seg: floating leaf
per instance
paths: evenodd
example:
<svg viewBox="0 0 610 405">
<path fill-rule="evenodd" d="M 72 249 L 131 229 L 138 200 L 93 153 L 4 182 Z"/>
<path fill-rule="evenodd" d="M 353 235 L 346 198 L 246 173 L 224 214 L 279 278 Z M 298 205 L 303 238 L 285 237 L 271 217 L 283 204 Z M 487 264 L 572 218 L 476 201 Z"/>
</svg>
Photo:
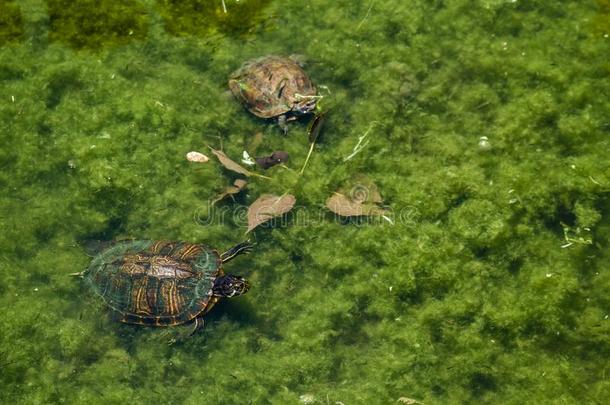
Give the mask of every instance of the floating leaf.
<svg viewBox="0 0 610 405">
<path fill-rule="evenodd" d="M 255 202 L 251 204 L 248 210 L 248 228 L 246 232 L 248 232 L 271 219 L 282 215 L 290 211 L 293 207 L 296 201 L 295 196 L 288 194 L 286 194 L 279 196 L 268 194 L 263 194 Z"/>
<path fill-rule="evenodd" d="M 350 216 L 383 216 L 388 213 L 385 209 L 374 204 L 357 202 L 342 194 L 336 193 L 327 199 L 326 203 L 326 207 L 333 212 L 341 216 L 349 217 Z"/>
<path fill-rule="evenodd" d="M 247 184 L 247 181 L 242 179 L 236 179 L 233 184 L 234 185 L 227 186 L 224 191 L 217 196 L 217 198 L 212 201 L 212 205 L 219 201 L 230 195 L 233 195 L 238 193 L 242 190 L 244 189 Z"/>
<path fill-rule="evenodd" d="M 211 150 L 216 156 L 222 165 L 227 169 L 251 177 L 252 173 L 231 159 L 223 152 L 219 150 L 216 150 L 210 147 Z"/>
<path fill-rule="evenodd" d="M 288 160 L 289 156 L 287 152 L 283 151 L 275 151 L 269 156 L 256 158 L 256 162 L 261 168 L 266 169 L 276 165 L 284 162 Z"/>
<path fill-rule="evenodd" d="M 204 163 L 209 161 L 209 158 L 205 155 L 199 152 L 195 151 L 191 151 L 186 154 L 186 157 L 188 161 L 193 162 Z"/>
</svg>

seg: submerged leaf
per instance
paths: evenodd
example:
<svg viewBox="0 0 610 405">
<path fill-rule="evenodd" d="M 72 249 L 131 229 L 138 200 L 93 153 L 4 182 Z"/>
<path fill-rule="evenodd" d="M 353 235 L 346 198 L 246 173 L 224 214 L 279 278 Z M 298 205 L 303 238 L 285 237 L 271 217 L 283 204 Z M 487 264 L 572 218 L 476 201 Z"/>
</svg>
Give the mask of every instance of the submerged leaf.
<svg viewBox="0 0 610 405">
<path fill-rule="evenodd" d="M 353 185 L 349 190 L 343 189 L 338 192 L 349 195 L 350 199 L 353 201 L 363 203 L 372 203 L 379 204 L 383 202 L 383 200 L 379 192 L 377 187 L 370 178 L 363 174 L 358 174 L 353 177 L 351 182 Z"/>
<path fill-rule="evenodd" d="M 383 201 L 376 185 L 365 174 L 355 174 L 350 182 L 351 186 L 347 187 L 343 187 L 326 201 L 327 208 L 338 215 L 347 217 L 352 216 L 381 216 L 390 222 L 392 221 L 386 216 L 388 211 L 380 205 Z"/>
<path fill-rule="evenodd" d="M 248 232 L 271 219 L 282 215 L 290 211 L 295 206 L 296 199 L 293 195 L 287 194 L 280 196 L 265 194 L 259 197 L 255 202 L 251 204 L 248 210 L 248 228 L 246 232 Z"/>
<path fill-rule="evenodd" d="M 341 216 L 349 217 L 350 216 L 382 216 L 388 214 L 385 209 L 374 204 L 357 202 L 342 194 L 336 193 L 326 200 L 326 207 L 333 212 Z"/>
<path fill-rule="evenodd" d="M 227 186 L 224 191 L 217 196 L 212 202 L 212 204 L 214 204 L 219 201 L 230 195 L 233 195 L 238 193 L 242 190 L 244 189 L 247 184 L 247 181 L 242 179 L 236 179 L 233 184 L 234 185 Z"/>
<path fill-rule="evenodd" d="M 324 112 L 316 115 L 312 120 L 308 128 L 308 138 L 310 143 L 315 143 L 319 135 L 326 118 L 326 113 Z"/>
<path fill-rule="evenodd" d="M 218 159 L 223 166 L 227 169 L 243 175 L 250 176 L 252 175 L 252 173 L 231 159 L 223 152 L 219 150 L 216 150 L 210 147 L 211 150 Z"/>
<path fill-rule="evenodd" d="M 308 138 L 310 142 L 310 148 L 308 153 L 304 164 L 299 174 L 303 174 L 313 151 L 315 143 L 320 133 L 323 124 L 325 120 L 326 112 L 322 112 L 324 113 L 317 114 L 313 119 L 310 124 L 308 128 Z"/>
</svg>

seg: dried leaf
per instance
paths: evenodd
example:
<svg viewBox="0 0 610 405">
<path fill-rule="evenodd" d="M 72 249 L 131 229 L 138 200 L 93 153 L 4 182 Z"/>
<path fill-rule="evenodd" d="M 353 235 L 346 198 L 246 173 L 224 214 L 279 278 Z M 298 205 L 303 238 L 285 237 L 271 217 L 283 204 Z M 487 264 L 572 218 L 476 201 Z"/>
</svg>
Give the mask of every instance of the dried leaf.
<svg viewBox="0 0 610 405">
<path fill-rule="evenodd" d="M 248 210 L 248 228 L 246 232 L 248 232 L 271 219 L 282 215 L 290 211 L 293 207 L 296 201 L 295 197 L 289 194 L 285 194 L 281 196 L 277 196 L 269 194 L 263 194 L 255 202 L 251 204 Z"/>
<path fill-rule="evenodd" d="M 212 204 L 214 204 L 219 201 L 230 195 L 233 195 L 238 193 L 242 190 L 244 189 L 247 184 L 247 181 L 242 179 L 236 179 L 233 184 L 234 185 L 227 186 L 224 191 L 217 196 L 212 202 Z"/>
<path fill-rule="evenodd" d="M 323 112 L 316 115 L 312 120 L 308 128 L 308 138 L 310 143 L 315 143 L 319 135 L 326 118 L 326 114 L 327 113 Z"/>
<path fill-rule="evenodd" d="M 382 203 L 383 200 L 378 190 L 378 188 L 365 174 L 358 174 L 352 177 L 351 183 L 353 184 L 349 190 L 343 189 L 339 190 L 340 193 L 348 195 L 352 201 L 363 203 L 378 204 Z"/>
<path fill-rule="evenodd" d="M 193 162 L 204 163 L 209 161 L 209 158 L 205 155 L 199 152 L 195 151 L 191 151 L 186 154 L 186 157 L 188 161 Z"/>
<path fill-rule="evenodd" d="M 383 201 L 376 185 L 365 174 L 357 174 L 351 178 L 350 187 L 343 187 L 326 201 L 326 206 L 335 213 L 342 216 L 382 216 L 391 223 L 391 219 L 386 216 L 388 212 L 385 208 L 379 206 Z"/>
<path fill-rule="evenodd" d="M 349 217 L 350 216 L 382 216 L 388 214 L 385 209 L 374 204 L 357 202 L 342 194 L 336 193 L 326 200 L 326 207 L 333 212 L 341 216 Z"/>
<path fill-rule="evenodd" d="M 316 115 L 311 122 L 308 128 L 308 138 L 310 142 L 310 148 L 307 155 L 306 159 L 300 172 L 300 174 L 303 174 L 313 151 L 316 141 L 320 133 L 323 124 L 325 120 L 326 112 L 324 112 Z"/>
<path fill-rule="evenodd" d="M 219 150 L 216 150 L 210 147 L 211 150 L 216 156 L 222 165 L 229 170 L 248 176 L 252 176 L 252 173 L 237 163 L 232 160 L 223 152 Z"/>
</svg>

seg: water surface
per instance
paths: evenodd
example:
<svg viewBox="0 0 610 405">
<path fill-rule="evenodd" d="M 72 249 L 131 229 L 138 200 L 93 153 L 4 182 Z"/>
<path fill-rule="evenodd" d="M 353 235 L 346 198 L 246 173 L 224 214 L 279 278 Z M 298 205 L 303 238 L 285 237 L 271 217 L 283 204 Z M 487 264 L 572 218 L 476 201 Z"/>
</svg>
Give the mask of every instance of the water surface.
<svg viewBox="0 0 610 405">
<path fill-rule="evenodd" d="M 183 403 L 187 404 L 288 403 L 352 404 L 393 403 L 408 397 L 429 404 L 467 403 L 600 404 L 610 401 L 609 367 L 610 208 L 609 107 L 610 2 L 606 1 L 469 0 L 342 0 L 332 1 L 224 0 L 194 1 L 1 0 L 0 9 L 0 301 L 3 311 L 0 333 L 0 403 Z M 223 250 L 246 238 L 245 208 L 263 193 L 295 194 L 298 207 L 281 222 L 251 232 L 257 251 L 227 264 L 227 271 L 247 276 L 253 286 L 248 294 L 219 304 L 208 317 L 204 332 L 171 346 L 163 330 L 119 324 L 84 284 L 68 276 L 89 265 L 87 241 L 133 238 L 201 241 Z M 227 77 L 246 60 L 269 54 L 302 55 L 313 81 L 317 83 L 329 116 L 303 176 L 297 175 L 308 153 L 307 120 L 291 124 L 285 137 L 274 123 L 250 116 L 228 93 Z M 273 179 L 251 178 L 247 191 L 212 208 L 209 202 L 237 177 L 214 162 L 195 164 L 184 159 L 187 152 L 221 148 L 237 161 L 259 131 L 263 136 L 258 155 L 284 150 L 292 156 L 287 165 L 264 172 Z M 364 176 L 378 187 L 390 219 L 342 220 L 323 207 L 334 191 L 356 187 Z"/>
</svg>

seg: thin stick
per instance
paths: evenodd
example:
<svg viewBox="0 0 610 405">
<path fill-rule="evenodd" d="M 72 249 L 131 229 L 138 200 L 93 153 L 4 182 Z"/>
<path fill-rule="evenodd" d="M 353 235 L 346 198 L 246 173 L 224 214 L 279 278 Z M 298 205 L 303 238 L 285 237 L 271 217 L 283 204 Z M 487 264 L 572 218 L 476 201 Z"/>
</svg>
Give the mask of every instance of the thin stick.
<svg viewBox="0 0 610 405">
<path fill-rule="evenodd" d="M 371 2 L 365 15 L 365 16 L 360 22 L 356 28 L 356 31 L 360 31 L 359 30 L 363 24 L 367 19 L 373 6 L 374 2 L 374 0 L 371 0 Z"/>
<path fill-rule="evenodd" d="M 300 172 L 300 175 L 302 175 L 307 165 L 314 148 L 315 142 L 312 142 L 305 162 Z"/>
<path fill-rule="evenodd" d="M 262 178 L 270 180 L 273 178 L 266 176 L 256 173 L 252 172 L 251 173 L 250 171 L 250 175 L 253 176 Z"/>
</svg>

